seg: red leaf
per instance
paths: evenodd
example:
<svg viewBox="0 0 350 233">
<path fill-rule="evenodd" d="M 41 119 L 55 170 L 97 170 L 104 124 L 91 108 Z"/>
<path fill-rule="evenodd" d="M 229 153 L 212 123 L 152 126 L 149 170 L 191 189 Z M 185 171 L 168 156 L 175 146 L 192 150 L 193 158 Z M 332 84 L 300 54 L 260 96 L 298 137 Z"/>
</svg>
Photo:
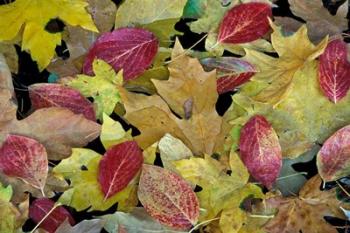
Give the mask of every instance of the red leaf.
<svg viewBox="0 0 350 233">
<path fill-rule="evenodd" d="M 231 91 L 235 88 L 250 80 L 250 78 L 255 74 L 256 70 L 251 64 L 238 58 L 230 57 L 223 57 L 219 58 L 206 58 L 201 60 L 201 63 L 204 67 L 207 72 L 216 68 L 218 76 L 217 85 L 217 90 L 219 94 L 223 94 L 223 93 Z"/>
<path fill-rule="evenodd" d="M 62 206 L 59 206 L 54 209 L 45 219 L 40 225 L 41 229 L 42 228 L 50 233 L 54 233 L 59 226 L 68 218 L 69 223 L 74 226 L 75 222 L 73 218 L 69 212 Z M 41 198 L 33 201 L 29 209 L 29 217 L 36 223 L 38 223 L 51 211 L 55 204 L 56 203 L 51 200 L 46 198 Z"/>
<path fill-rule="evenodd" d="M 152 33 L 144 29 L 130 28 L 124 28 L 106 33 L 99 37 L 90 49 L 84 63 L 83 70 L 84 74 L 93 75 L 92 64 L 93 61 L 96 57 L 105 61 L 111 65 L 117 71 L 123 69 L 124 80 L 127 81 L 135 78 L 142 73 L 151 65 L 152 61 L 156 54 L 158 49 L 158 41 Z"/>
<path fill-rule="evenodd" d="M 125 188 L 128 184 L 134 177 L 140 169 L 142 165 L 143 161 L 143 156 L 142 152 L 135 141 L 127 141 L 116 145 L 107 150 L 104 156 L 101 160 L 99 164 L 99 170 L 98 179 L 106 198 L 108 198 Z"/>
<path fill-rule="evenodd" d="M 274 130 L 266 119 L 262 116 L 257 115 L 251 118 L 242 128 L 240 136 L 240 153 L 242 160 L 247 167 L 251 175 L 257 180 L 267 187 L 271 188 L 279 174 L 282 164 L 282 154 L 281 149 L 276 132 Z"/>
<path fill-rule="evenodd" d="M 12 177 L 16 177 L 21 179 L 27 183 L 38 189 L 43 190 L 45 185 L 48 171 L 48 163 L 47 154 L 44 146 L 35 140 L 27 137 L 14 135 L 8 135 L 5 141 L 0 149 L 0 169 L 5 175 Z"/>
<path fill-rule="evenodd" d="M 92 103 L 82 96 L 80 92 L 72 88 L 57 84 L 48 84 L 44 83 L 42 84 L 36 84 L 29 86 L 29 93 L 32 104 L 32 106 L 36 109 L 51 107 L 64 107 L 68 109 L 77 114 L 83 114 L 88 120 L 96 121 L 95 112 Z"/>
<path fill-rule="evenodd" d="M 225 43 L 229 43 L 236 44 L 250 42 L 260 38 L 269 31 L 270 25 L 269 27 L 268 17 L 272 17 L 272 13 L 271 6 L 264 3 L 253 2 L 251 3 L 241 4 L 234 7 L 230 10 L 227 13 L 224 17 L 219 29 L 218 42 Z"/>
<path fill-rule="evenodd" d="M 350 66 L 347 60 L 347 52 L 346 43 L 340 39 L 330 41 L 327 46 L 324 53 L 320 56 L 319 77 L 320 86 L 325 96 L 327 96 L 332 102 L 336 103 L 346 95 L 350 87 Z"/>
<path fill-rule="evenodd" d="M 345 126 L 339 130 L 326 140 L 322 147 L 317 155 L 317 163 L 318 171 L 320 175 L 324 181 L 333 181 L 350 174 L 350 146 L 349 148 L 350 142 L 350 126 Z"/>
<path fill-rule="evenodd" d="M 186 230 L 188 229 L 197 222 L 199 215 L 199 203 L 195 194 L 188 183 L 177 174 L 171 171 L 155 166 L 144 164 L 142 170 L 138 192 L 138 197 L 145 209 L 152 217 L 156 219 L 162 224 L 181 230 Z"/>
</svg>

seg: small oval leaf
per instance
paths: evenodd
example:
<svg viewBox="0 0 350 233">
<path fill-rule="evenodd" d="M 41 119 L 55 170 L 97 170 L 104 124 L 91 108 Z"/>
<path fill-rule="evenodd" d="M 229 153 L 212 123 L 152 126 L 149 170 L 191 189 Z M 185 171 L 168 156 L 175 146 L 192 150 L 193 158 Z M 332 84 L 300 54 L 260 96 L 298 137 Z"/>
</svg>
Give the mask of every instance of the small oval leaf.
<svg viewBox="0 0 350 233">
<path fill-rule="evenodd" d="M 329 181 L 333 181 L 350 174 L 350 152 L 349 148 L 350 142 L 350 126 L 345 126 L 336 132 L 329 138 L 325 142 L 320 150 L 317 155 L 317 163 L 318 171 L 323 180 L 327 182 Z"/>
<path fill-rule="evenodd" d="M 268 4 L 255 2 L 238 5 L 229 10 L 223 19 L 220 25 L 218 38 L 218 42 L 223 43 L 229 43 L 234 44 L 250 42 L 258 39 L 268 32 L 270 28 L 268 20 L 268 17 L 272 17 L 272 13 L 271 6 Z"/>
<path fill-rule="evenodd" d="M 101 160 L 99 164 L 98 180 L 105 195 L 106 199 L 112 196 L 118 192 L 124 189 L 133 178 L 137 174 L 141 167 L 143 162 L 143 156 L 142 152 L 135 141 L 126 141 L 109 148 Z"/>
<path fill-rule="evenodd" d="M 199 215 L 199 202 L 195 194 L 188 183 L 175 173 L 157 166 L 143 164 L 143 166 L 139 185 L 138 194 L 139 199 L 147 212 L 161 223 L 176 229 L 183 230 L 187 230 L 193 225 L 197 223 Z"/>
<path fill-rule="evenodd" d="M 75 225 L 75 222 L 73 218 L 69 212 L 62 206 L 58 206 L 50 213 L 40 225 L 40 227 L 49 232 L 50 233 L 54 233 L 59 226 L 67 219 L 71 225 Z M 39 223 L 50 211 L 54 208 L 55 202 L 49 199 L 45 198 L 41 198 L 33 201 L 29 209 L 29 216 L 35 223 Z"/>
<path fill-rule="evenodd" d="M 42 191 L 44 188 L 46 182 L 48 171 L 48 163 L 47 154 L 44 146 L 35 140 L 27 137 L 15 135 L 8 135 L 5 141 L 0 149 L 0 170 L 6 175 L 12 177 L 16 177 L 21 179 L 25 182 Z"/>
<path fill-rule="evenodd" d="M 282 165 L 282 153 L 277 134 L 266 119 L 263 116 L 257 115 L 249 119 L 249 120 L 243 127 L 241 131 L 239 145 L 240 149 L 240 153 L 242 160 L 247 167 L 251 175 L 257 180 L 270 189 L 278 176 Z"/>
<path fill-rule="evenodd" d="M 319 80 L 321 89 L 325 96 L 332 102 L 337 103 L 341 98 L 345 97 L 350 87 L 350 64 L 347 60 L 347 50 L 346 43 L 339 39 L 329 42 L 326 48 L 324 53 L 320 56 L 319 75 Z"/>
<path fill-rule="evenodd" d="M 138 28 L 123 28 L 111 32 L 105 33 L 100 37 L 96 41 L 90 49 L 84 63 L 83 72 L 88 75 L 93 75 L 92 65 L 93 61 L 96 57 L 105 61 L 111 65 L 117 71 L 123 69 L 124 81 L 133 79 L 144 72 L 151 64 L 158 50 L 158 40 L 152 33 L 146 30 Z"/>
<path fill-rule="evenodd" d="M 220 58 L 206 58 L 201 60 L 201 63 L 206 71 L 210 71 L 216 68 L 218 78 L 217 81 L 217 90 L 219 94 L 222 94 L 228 92 L 250 80 L 254 73 L 258 71 L 248 62 L 234 57 L 222 57 Z"/>
<path fill-rule="evenodd" d="M 96 121 L 95 110 L 94 112 L 93 104 L 89 101 L 78 91 L 72 88 L 68 87 L 58 84 L 50 84 L 42 83 L 38 84 L 32 84 L 28 89 L 33 108 L 36 109 L 51 107 L 63 107 L 67 108 L 73 112 L 77 114 L 83 114 L 88 120 Z"/>
</svg>

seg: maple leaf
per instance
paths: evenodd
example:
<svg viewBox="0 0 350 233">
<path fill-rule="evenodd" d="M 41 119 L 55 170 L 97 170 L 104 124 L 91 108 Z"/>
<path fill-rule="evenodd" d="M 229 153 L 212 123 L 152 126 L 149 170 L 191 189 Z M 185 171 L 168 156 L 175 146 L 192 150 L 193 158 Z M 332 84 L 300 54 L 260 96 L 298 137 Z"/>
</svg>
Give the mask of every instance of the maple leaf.
<svg viewBox="0 0 350 233">
<path fill-rule="evenodd" d="M 156 35 L 160 42 L 160 46 L 167 46 L 171 44 L 171 37 L 178 33 L 174 28 L 175 25 L 179 20 L 182 15 L 184 7 L 187 1 L 185 0 L 179 0 L 175 1 L 169 0 L 129 0 L 120 5 L 116 15 L 115 22 L 115 27 L 118 28 L 134 26 L 135 27 L 141 27 L 146 29 L 152 32 Z M 133 10 L 138 8 L 141 4 L 143 8 L 138 14 L 130 14 Z"/>
<path fill-rule="evenodd" d="M 200 202 L 200 207 L 206 210 L 201 212 L 201 220 L 203 221 L 213 218 L 222 211 L 224 212 L 228 212 L 232 211 L 237 213 L 240 209 L 239 206 L 244 199 L 249 196 L 253 196 L 258 198 L 263 196 L 261 189 L 258 186 L 248 183 L 249 173 L 236 153 L 232 152 L 230 156 L 231 172 L 232 170 L 231 176 L 226 173 L 227 170 L 225 166 L 216 160 L 206 155 L 202 158 L 193 158 L 180 160 L 172 162 L 179 174 L 193 184 L 198 185 L 203 189 L 196 193 Z M 220 220 L 221 230 L 224 232 L 231 232 L 234 227 L 228 222 L 232 222 L 234 218 L 228 218 L 221 215 Z M 236 231 L 232 231 L 233 232 L 238 232 L 243 226 L 244 221 L 248 218 L 243 210 L 242 222 L 237 221 Z"/>
<path fill-rule="evenodd" d="M 323 6 L 322 0 L 288 0 L 292 13 L 306 21 L 306 23 L 309 33 L 310 38 L 314 41 L 319 41 L 327 35 L 331 36 L 335 35 L 339 35 L 348 28 L 347 14 L 348 12 L 348 1 L 346 1 L 337 9 L 337 13 L 333 15 Z"/>
<path fill-rule="evenodd" d="M 254 99 L 261 102 L 267 102 L 276 105 L 286 96 L 290 90 L 292 81 L 295 73 L 307 63 L 315 59 L 320 55 L 321 55 L 326 47 L 328 38 L 327 37 L 316 46 L 315 46 L 308 40 L 306 26 L 304 25 L 296 32 L 290 36 L 284 36 L 281 28 L 270 22 L 273 32 L 271 36 L 272 45 L 280 57 L 275 58 L 262 53 L 247 49 L 244 59 L 254 65 L 260 72 L 256 73 L 252 78 L 256 83 L 256 85 L 260 85 L 260 89 L 255 90 L 255 93 L 249 95 Z M 293 46 L 297 44 L 299 46 Z"/>
<path fill-rule="evenodd" d="M 118 202 L 118 209 L 124 210 L 136 206 L 137 202 L 135 181 L 133 181 L 123 190 L 106 199 L 98 179 L 100 161 L 102 160 L 102 156 L 94 151 L 87 149 L 81 149 L 77 148 L 73 150 L 73 154 L 68 158 L 61 161 L 53 170 L 57 175 L 61 175 L 65 178 L 71 181 L 70 189 L 69 189 L 63 193 L 59 200 L 60 203 L 73 207 L 78 211 L 88 209 L 88 211 L 99 210 L 103 211 L 109 208 L 113 205 Z M 81 166 L 85 166 L 88 170 L 82 170 Z"/>
<path fill-rule="evenodd" d="M 269 221 L 264 227 L 265 230 L 270 233 L 298 232 L 309 233 L 317 232 L 322 233 L 334 233 L 338 232 L 335 227 L 331 225 L 324 220 L 324 216 L 332 216 L 340 218 L 346 218 L 339 207 L 341 203 L 335 196 L 335 190 L 321 191 L 320 188 L 322 180 L 317 174 L 305 184 L 301 190 L 298 197 L 293 197 L 285 198 L 276 196 L 266 200 L 266 209 L 276 208 L 277 212 L 274 218 Z"/>
<path fill-rule="evenodd" d="M 212 153 L 216 142 L 216 137 L 220 134 L 222 120 L 215 110 L 215 105 L 218 95 L 216 91 L 216 78 L 215 71 L 209 72 L 205 72 L 197 59 L 182 55 L 184 51 L 177 40 L 172 55 L 172 61 L 169 65 L 170 78 L 166 81 L 152 80 L 160 96 L 156 95 L 148 96 L 128 92 L 123 89 L 119 89 L 126 112 L 125 118 L 141 131 L 141 135 L 134 138 L 143 149 L 157 141 L 167 133 L 169 133 L 183 142 L 191 149 L 194 154 Z M 171 110 L 175 112 L 181 119 L 174 115 Z"/>
<path fill-rule="evenodd" d="M 93 63 L 93 69 L 96 76 L 79 75 L 74 79 L 69 80 L 65 83 L 69 86 L 74 88 L 80 91 L 80 93 L 86 97 L 92 97 L 96 106 L 96 114 L 97 118 L 102 119 L 102 114 L 105 113 L 109 115 L 114 111 L 115 105 L 119 102 L 120 98 L 119 92 L 117 87 L 122 85 L 123 80 L 122 71 L 116 74 L 113 68 L 107 63 L 102 60 L 96 59 Z"/>
<path fill-rule="evenodd" d="M 231 111 L 232 120 L 229 122 L 234 125 L 243 125 L 252 115 L 259 114 L 265 116 L 277 133 L 282 150 L 282 156 L 287 157 L 294 158 L 309 150 L 316 144 L 321 144 L 338 129 L 350 123 L 350 110 L 348 105 L 350 96 L 349 94 L 336 104 L 332 103 L 323 94 L 320 89 L 317 74 L 318 65 L 316 61 L 312 61 L 305 65 L 295 73 L 291 82 L 291 87 L 289 92 L 284 99 L 282 99 L 278 105 L 274 107 L 272 105 L 252 100 L 248 95 L 256 92 L 259 87 L 258 82 L 251 82 L 244 85 L 245 92 L 233 96 L 233 107 Z"/>
<path fill-rule="evenodd" d="M 24 28 L 22 38 L 22 50 L 29 50 L 33 59 L 37 62 L 41 70 L 45 68 L 50 62 L 54 55 L 56 46 L 61 44 L 61 33 L 51 33 L 46 30 L 47 24 L 53 19 L 58 18 L 71 25 L 76 26 L 80 26 L 85 29 L 98 32 L 90 16 L 86 11 L 85 8 L 88 4 L 83 0 L 76 0 L 72 1 L 64 0 L 59 1 L 51 0 L 35 0 L 34 2 L 30 0 L 21 0 L 0 6 L 0 27 L 7 29 L 0 32 L 0 41 L 10 40 L 14 39 L 24 24 Z"/>
<path fill-rule="evenodd" d="M 37 110 L 27 117 L 21 120 L 17 120 L 16 115 L 16 111 L 17 107 L 14 102 L 14 93 L 12 83 L 11 75 L 7 66 L 6 63 L 1 63 L 0 67 L 2 71 L 0 74 L 0 106 L 3 111 L 0 115 L 0 144 L 2 144 L 8 134 L 12 134 L 24 136 L 34 139 L 41 143 L 46 149 L 49 159 L 56 160 L 61 159 L 70 155 L 72 146 L 84 146 L 98 136 L 100 131 L 100 125 L 92 121 L 86 119 L 81 115 L 77 115 L 67 109 L 57 107 L 45 108 Z"/>
</svg>

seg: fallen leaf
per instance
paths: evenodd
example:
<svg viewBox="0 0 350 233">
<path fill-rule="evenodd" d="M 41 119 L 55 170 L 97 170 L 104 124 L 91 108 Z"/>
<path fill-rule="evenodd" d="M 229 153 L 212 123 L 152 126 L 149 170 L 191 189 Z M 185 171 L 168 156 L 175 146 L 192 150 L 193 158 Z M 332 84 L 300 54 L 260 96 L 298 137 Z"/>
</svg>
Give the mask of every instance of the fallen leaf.
<svg viewBox="0 0 350 233">
<path fill-rule="evenodd" d="M 67 219 L 56 229 L 55 233 L 96 233 L 101 231 L 104 226 L 104 221 L 100 219 L 98 219 L 84 220 L 80 222 L 72 227 Z"/>
<path fill-rule="evenodd" d="M 320 175 L 325 182 L 334 181 L 343 177 L 349 175 L 350 171 L 348 161 L 349 152 L 348 154 L 349 142 L 350 126 L 345 126 L 337 131 L 329 138 L 325 141 L 322 147 L 317 155 L 317 163 L 318 171 Z"/>
<path fill-rule="evenodd" d="M 222 21 L 219 28 L 218 43 L 229 43 L 236 44 L 250 42 L 255 40 L 261 37 L 268 32 L 270 28 L 268 20 L 269 17 L 272 17 L 272 12 L 270 4 L 261 3 L 255 2 L 257 3 L 251 2 L 253 3 L 240 4 L 234 7 L 227 12 Z"/>
<path fill-rule="evenodd" d="M 251 175 L 258 181 L 270 189 L 278 176 L 282 166 L 282 153 L 277 134 L 276 133 L 266 118 L 260 115 L 256 115 L 248 120 L 241 130 L 239 146 L 241 159 L 247 167 Z"/>
<path fill-rule="evenodd" d="M 244 59 L 256 67 L 260 72 L 256 73 L 251 79 L 255 81 L 261 86 L 253 95 L 253 99 L 262 102 L 267 102 L 276 105 L 284 98 L 287 96 L 292 85 L 291 84 L 296 72 L 305 66 L 307 62 L 312 61 L 322 54 L 327 44 L 327 38 L 323 39 L 317 46 L 313 45 L 309 40 L 307 36 L 307 30 L 305 25 L 300 28 L 297 32 L 290 36 L 283 36 L 282 29 L 271 22 L 271 26 L 273 30 L 271 37 L 272 45 L 280 57 L 275 58 L 262 53 L 247 49 Z"/>
<path fill-rule="evenodd" d="M 288 0 L 292 13 L 306 21 L 307 26 L 309 33 L 310 38 L 314 41 L 319 41 L 326 36 L 340 35 L 342 32 L 348 28 L 347 14 L 348 12 L 348 2 L 347 0 L 340 6 L 335 15 L 332 15 L 323 5 L 322 0 Z"/>
<path fill-rule="evenodd" d="M 40 84 L 34 84 L 28 87 L 30 97 L 32 105 L 34 109 L 38 109 L 50 107 L 61 107 L 66 108 L 77 114 L 84 114 L 85 118 L 92 121 L 96 121 L 95 112 L 92 103 L 89 101 L 76 90 L 75 89 L 58 84 L 49 84 L 44 83 Z"/>
<path fill-rule="evenodd" d="M 48 172 L 48 163 L 47 154 L 44 146 L 35 140 L 26 137 L 14 135 L 8 135 L 6 139 L 0 148 L 0 171 L 6 175 L 11 177 L 15 177 L 23 180 L 23 181 L 44 192 L 43 190 L 45 185 Z"/>
<path fill-rule="evenodd" d="M 6 41 L 14 39 L 21 31 L 22 25 L 24 29 L 22 37 L 22 50 L 26 50 L 30 51 L 32 57 L 38 64 L 41 71 L 49 64 L 55 53 L 56 46 L 61 44 L 61 33 L 51 33 L 46 30 L 45 29 L 50 20 L 58 18 L 73 26 L 80 26 L 85 29 L 97 32 L 97 30 L 90 16 L 85 9 L 88 4 L 83 0 L 78 0 L 70 1 L 64 0 L 59 3 L 52 0 L 41 0 L 35 4 L 31 4 L 31 0 L 21 0 L 0 6 L 0 28 L 8 28 L 0 33 L 0 41 Z M 33 15 L 38 15 L 39 13 L 41 17 L 33 17 Z M 41 47 L 45 45 L 45 49 Z"/>
<path fill-rule="evenodd" d="M 121 89 L 121 97 L 126 110 L 125 118 L 141 131 L 141 135 L 134 138 L 142 148 L 146 148 L 161 138 L 167 133 L 179 139 L 187 146 L 191 149 L 194 154 L 212 153 L 216 142 L 216 137 L 220 134 L 222 120 L 215 110 L 215 105 L 218 95 L 216 91 L 216 81 L 215 72 L 205 72 L 197 59 L 188 57 L 183 55 L 183 50 L 177 41 L 172 54 L 173 61 L 169 64 L 170 76 L 169 80 L 165 81 L 152 80 L 160 96 L 157 95 L 149 96 L 131 93 Z M 172 110 L 183 119 L 180 119 L 171 112 L 171 111 Z"/>
<path fill-rule="evenodd" d="M 65 84 L 75 89 L 79 90 L 82 95 L 86 97 L 92 97 L 96 106 L 96 115 L 98 119 L 102 119 L 103 112 L 109 115 L 114 111 L 115 105 L 119 102 L 120 98 L 119 92 L 117 87 L 122 85 L 123 74 L 121 71 L 116 74 L 112 67 L 107 63 L 102 60 L 96 59 L 93 63 L 93 69 L 95 74 L 93 77 L 85 75 L 77 75 L 77 77 L 73 79 L 68 80 Z"/>
<path fill-rule="evenodd" d="M 175 229 L 184 230 L 191 228 L 191 226 L 197 223 L 199 215 L 199 203 L 197 198 L 188 183 L 175 173 L 160 167 L 144 164 L 143 166 L 139 184 L 138 197 L 147 212 L 161 223 Z"/>
<path fill-rule="evenodd" d="M 335 104 L 345 97 L 350 87 L 350 64 L 347 59 L 347 50 L 346 43 L 341 40 L 343 39 L 337 39 L 329 42 L 324 52 L 320 57 L 319 74 L 319 80 L 321 89 L 326 96 L 328 97 L 330 101 L 334 102 Z"/>
<path fill-rule="evenodd" d="M 92 75 L 95 71 L 93 68 L 93 62 L 96 58 L 104 60 L 109 64 L 117 71 L 123 69 L 124 80 L 126 81 L 132 79 L 141 74 L 152 64 L 152 61 L 158 50 L 158 40 L 152 33 L 144 29 L 130 28 L 122 28 L 114 31 L 105 33 L 97 39 L 90 49 L 84 62 L 83 72 L 88 75 Z"/>
<path fill-rule="evenodd" d="M 44 217 L 45 219 L 40 223 L 40 227 L 44 229 L 50 233 L 54 233 L 59 226 L 66 220 L 64 219 L 68 219 L 69 223 L 73 225 L 75 221 L 69 212 L 62 206 L 56 206 L 55 202 L 49 199 L 45 198 L 40 198 L 42 199 L 37 199 L 32 202 L 29 209 L 29 216 L 35 223 L 39 223 Z"/>
<path fill-rule="evenodd" d="M 105 200 L 124 189 L 140 170 L 142 166 L 143 161 L 143 157 L 142 152 L 135 141 L 127 141 L 116 145 L 108 149 L 99 164 L 99 169 L 98 180 L 100 184 L 105 195 Z"/>
<path fill-rule="evenodd" d="M 13 73 L 17 73 L 18 71 L 18 57 L 17 52 L 14 45 L 10 43 L 0 43 L 0 54 L 3 54 L 9 67 L 11 72 Z"/>
<path fill-rule="evenodd" d="M 100 184 L 98 180 L 99 166 L 102 156 L 97 153 L 87 149 L 79 149 L 77 148 L 72 156 L 62 161 L 55 167 L 54 171 L 58 174 L 62 171 L 62 176 L 71 181 L 70 188 L 62 194 L 63 195 L 59 198 L 59 202 L 65 205 L 73 207 L 78 211 L 86 210 L 89 211 L 98 210 L 102 211 L 106 210 L 116 203 L 118 202 L 118 209 L 122 211 L 128 210 L 137 205 L 137 198 L 136 193 L 137 189 L 135 181 L 131 181 L 129 185 L 126 188 L 107 199 L 105 199 L 105 195 L 102 191 Z M 67 171 L 68 164 L 71 164 L 72 172 Z M 85 168 L 87 169 L 80 169 Z"/>
<path fill-rule="evenodd" d="M 230 57 L 222 57 L 220 58 L 206 58 L 201 60 L 201 63 L 204 67 L 206 71 L 213 70 L 211 69 L 216 69 L 218 78 L 217 81 L 217 90 L 220 95 L 226 92 L 233 91 L 237 87 L 243 84 L 249 80 L 257 71 L 251 64 L 238 58 Z"/>
<path fill-rule="evenodd" d="M 119 8 L 116 15 L 115 24 L 115 28 L 130 27 L 130 26 L 137 27 L 141 27 L 150 31 L 155 34 L 159 41 L 161 46 L 167 46 L 171 44 L 171 37 L 178 33 L 174 28 L 176 23 L 181 18 L 185 4 L 186 4 L 186 0 L 179 0 L 175 1 L 167 0 L 130 0 L 123 3 Z M 138 8 L 141 4 L 143 8 L 138 14 L 130 14 L 133 10 Z"/>
<path fill-rule="evenodd" d="M 145 208 L 137 207 L 129 213 L 120 212 L 118 211 L 113 214 L 105 215 L 100 218 L 106 221 L 104 228 L 109 233 L 119 233 L 122 228 L 126 232 L 139 233 L 148 232 L 171 233 L 186 233 L 183 231 L 179 231 L 168 228 L 161 224 L 150 216 L 145 210 Z"/>
<path fill-rule="evenodd" d="M 338 232 L 335 227 L 331 225 L 324 220 L 324 216 L 332 216 L 340 218 L 344 218 L 344 215 L 339 207 L 340 203 L 335 196 L 335 190 L 324 191 L 320 191 L 321 181 L 320 177 L 316 175 L 312 178 L 304 185 L 299 194 L 299 197 L 291 197 L 287 198 L 279 197 L 274 197 L 267 200 L 266 201 L 267 208 L 276 208 L 278 212 L 275 217 L 268 222 L 264 227 L 265 231 L 271 233 L 292 232 L 315 233 L 313 232 L 326 233 L 336 233 Z"/>
</svg>

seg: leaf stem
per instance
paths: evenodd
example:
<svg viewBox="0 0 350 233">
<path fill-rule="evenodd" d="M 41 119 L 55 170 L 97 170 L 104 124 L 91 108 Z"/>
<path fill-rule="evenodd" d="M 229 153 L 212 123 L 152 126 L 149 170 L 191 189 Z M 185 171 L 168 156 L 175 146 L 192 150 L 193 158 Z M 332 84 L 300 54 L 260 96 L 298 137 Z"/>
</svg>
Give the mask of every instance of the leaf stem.
<svg viewBox="0 0 350 233">
<path fill-rule="evenodd" d="M 202 222 L 194 226 L 188 233 L 191 233 L 197 229 L 201 226 L 202 226 L 213 221 L 221 219 L 218 217 L 216 218 L 210 219 Z"/>
</svg>

